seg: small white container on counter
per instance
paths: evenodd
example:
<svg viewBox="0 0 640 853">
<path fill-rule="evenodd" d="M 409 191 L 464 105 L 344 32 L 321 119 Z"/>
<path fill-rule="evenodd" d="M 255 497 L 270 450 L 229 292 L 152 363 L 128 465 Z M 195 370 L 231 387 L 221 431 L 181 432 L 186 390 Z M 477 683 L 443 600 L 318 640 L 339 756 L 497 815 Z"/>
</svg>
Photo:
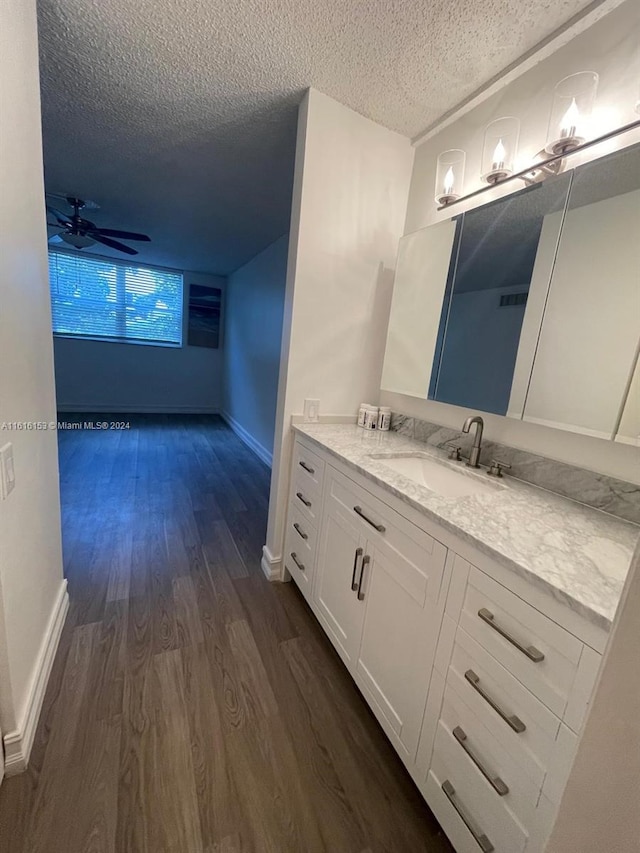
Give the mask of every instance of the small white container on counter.
<svg viewBox="0 0 640 853">
<path fill-rule="evenodd" d="M 358 412 L 357 425 L 360 427 L 364 427 L 366 410 L 369 404 L 361 403 Z"/>
<path fill-rule="evenodd" d="M 378 420 L 379 410 L 377 406 L 367 405 L 365 411 L 364 428 L 368 430 L 376 430 L 378 426 Z"/>
<path fill-rule="evenodd" d="M 382 431 L 389 431 L 390 427 L 391 419 L 391 407 L 379 407 L 378 420 L 377 428 Z"/>
</svg>

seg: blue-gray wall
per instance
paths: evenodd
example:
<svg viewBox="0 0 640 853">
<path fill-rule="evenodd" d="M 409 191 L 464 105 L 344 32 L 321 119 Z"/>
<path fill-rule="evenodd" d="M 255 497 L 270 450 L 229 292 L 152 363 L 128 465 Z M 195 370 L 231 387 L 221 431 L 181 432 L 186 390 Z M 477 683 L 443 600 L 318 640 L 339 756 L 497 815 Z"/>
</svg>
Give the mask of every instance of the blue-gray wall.
<svg viewBox="0 0 640 853">
<path fill-rule="evenodd" d="M 273 450 L 277 393 L 287 265 L 288 235 L 284 235 L 229 277 L 227 286 L 225 320 L 224 397 L 223 412 L 232 424 L 259 453 L 263 458 L 270 461 Z"/>
</svg>

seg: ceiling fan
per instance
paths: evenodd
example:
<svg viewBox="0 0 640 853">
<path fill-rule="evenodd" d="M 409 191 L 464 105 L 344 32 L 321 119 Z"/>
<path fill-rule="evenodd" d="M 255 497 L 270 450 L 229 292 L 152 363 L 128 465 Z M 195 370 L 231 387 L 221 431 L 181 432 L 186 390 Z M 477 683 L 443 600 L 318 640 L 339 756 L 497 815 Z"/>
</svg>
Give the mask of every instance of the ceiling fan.
<svg viewBox="0 0 640 853">
<path fill-rule="evenodd" d="M 80 211 L 87 209 L 98 209 L 98 205 L 93 202 L 87 201 L 71 196 L 64 196 L 65 199 L 74 212 L 70 215 L 62 212 L 47 203 L 46 207 L 47 211 L 56 221 L 46 223 L 51 226 L 62 230 L 48 239 L 50 243 L 59 243 L 63 242 L 77 249 L 86 248 L 93 245 L 97 242 L 119 251 L 132 255 L 139 254 L 136 250 L 126 245 L 118 240 L 151 241 L 147 235 L 126 231 L 99 227 L 87 219 L 81 218 Z"/>
</svg>

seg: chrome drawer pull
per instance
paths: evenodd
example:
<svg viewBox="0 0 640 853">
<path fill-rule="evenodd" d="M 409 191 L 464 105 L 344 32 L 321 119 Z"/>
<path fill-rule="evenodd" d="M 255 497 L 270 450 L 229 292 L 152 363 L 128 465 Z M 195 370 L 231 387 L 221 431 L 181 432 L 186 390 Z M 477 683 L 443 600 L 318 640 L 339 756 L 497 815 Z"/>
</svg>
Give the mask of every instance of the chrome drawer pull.
<svg viewBox="0 0 640 853">
<path fill-rule="evenodd" d="M 305 497 L 302 492 L 298 492 L 297 491 L 296 496 L 300 501 L 302 501 L 305 506 L 310 507 L 312 506 L 311 501 L 308 501 Z"/>
<path fill-rule="evenodd" d="M 358 600 L 363 601 L 365 597 L 364 591 L 362 593 L 362 584 L 364 576 L 365 566 L 370 563 L 370 558 L 367 554 L 363 559 L 361 564 L 361 568 L 360 575 L 357 587 L 357 596 Z"/>
<path fill-rule="evenodd" d="M 355 550 L 355 552 L 352 575 L 351 586 L 351 590 L 355 592 L 358 588 L 358 585 L 356 581 L 356 574 L 357 570 L 358 558 L 362 556 L 364 550 L 360 547 Z"/>
<path fill-rule="evenodd" d="M 504 629 L 495 622 L 494 614 L 485 608 L 481 608 L 477 614 L 481 619 L 520 651 L 530 660 L 536 663 L 542 662 L 546 656 L 533 645 L 524 646 Z"/>
<path fill-rule="evenodd" d="M 315 469 L 314 469 L 301 460 L 299 463 L 300 466 L 311 475 L 315 474 Z"/>
<path fill-rule="evenodd" d="M 474 671 L 469 669 L 465 673 L 465 678 L 480 695 L 507 724 L 517 733 L 523 733 L 526 729 L 526 725 L 515 715 L 510 715 L 500 707 L 496 701 L 480 686 L 480 678 Z"/>
<path fill-rule="evenodd" d="M 379 532 L 381 533 L 385 532 L 385 527 L 381 524 L 376 523 L 369 518 L 365 514 L 360 506 L 354 506 L 354 511 L 370 525 Z"/>
<path fill-rule="evenodd" d="M 456 792 L 449 780 L 445 780 L 441 786 L 442 790 L 457 813 L 466 826 L 476 842 L 484 853 L 492 853 L 495 849 L 487 836 L 476 828 L 474 823 L 465 810 L 456 800 Z"/>
<path fill-rule="evenodd" d="M 309 535 L 305 533 L 301 528 L 297 522 L 294 522 L 293 527 L 303 540 L 307 540 Z"/>
<path fill-rule="evenodd" d="M 499 776 L 492 776 L 469 746 L 467 742 L 467 735 L 461 727 L 457 726 L 453 730 L 453 735 L 470 759 L 499 795 L 504 796 L 509 792 L 509 788 Z"/>
<path fill-rule="evenodd" d="M 290 555 L 296 565 L 300 571 L 305 571 L 305 566 L 298 560 L 297 555 L 295 552 L 291 552 L 291 554 Z"/>
</svg>

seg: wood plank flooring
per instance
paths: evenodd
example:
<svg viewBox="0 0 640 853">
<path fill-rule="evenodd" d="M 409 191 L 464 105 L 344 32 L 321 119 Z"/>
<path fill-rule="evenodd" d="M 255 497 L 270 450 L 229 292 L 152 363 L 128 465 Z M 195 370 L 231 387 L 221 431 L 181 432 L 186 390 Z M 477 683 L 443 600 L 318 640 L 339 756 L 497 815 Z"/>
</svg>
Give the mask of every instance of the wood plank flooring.
<svg viewBox="0 0 640 853">
<path fill-rule="evenodd" d="M 130 420 L 131 429 L 111 432 L 84 430 L 59 432 L 65 570 L 72 602 L 48 688 L 28 771 L 0 786 L 0 853 L 355 853 L 450 853 L 451 848 L 294 584 L 269 584 L 259 566 L 266 525 L 270 471 L 214 416 L 85 416 L 61 417 L 74 421 Z"/>
</svg>

